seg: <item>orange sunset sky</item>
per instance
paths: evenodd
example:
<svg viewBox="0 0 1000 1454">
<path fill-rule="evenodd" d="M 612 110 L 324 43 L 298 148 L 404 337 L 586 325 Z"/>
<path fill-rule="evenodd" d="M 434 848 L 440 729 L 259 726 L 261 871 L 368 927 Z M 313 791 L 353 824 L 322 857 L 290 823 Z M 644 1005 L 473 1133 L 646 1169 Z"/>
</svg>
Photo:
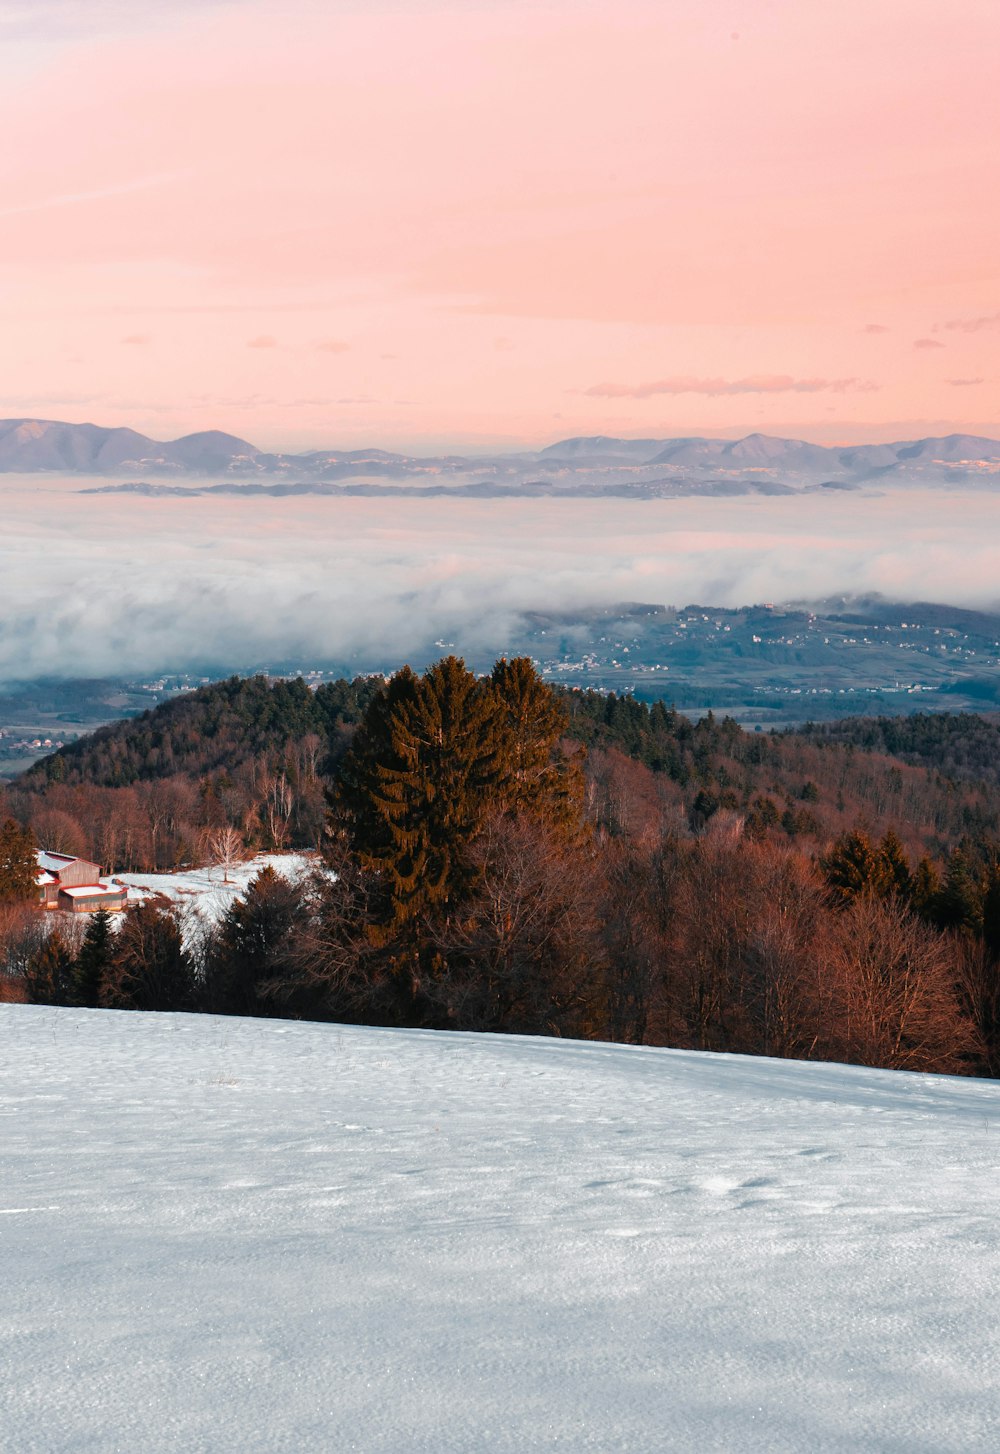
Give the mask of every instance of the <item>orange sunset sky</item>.
<svg viewBox="0 0 1000 1454">
<path fill-rule="evenodd" d="M 159 437 L 222 427 L 269 448 L 372 444 L 398 448 L 533 446 L 572 434 L 789 433 L 825 442 L 899 438 L 958 430 L 1000 435 L 1000 191 L 1000 4 L 995 0 L 583 0 L 311 0 L 145 3 L 141 0 L 6 0 L 0 10 L 0 312 L 0 413 L 128 425 Z"/>
</svg>

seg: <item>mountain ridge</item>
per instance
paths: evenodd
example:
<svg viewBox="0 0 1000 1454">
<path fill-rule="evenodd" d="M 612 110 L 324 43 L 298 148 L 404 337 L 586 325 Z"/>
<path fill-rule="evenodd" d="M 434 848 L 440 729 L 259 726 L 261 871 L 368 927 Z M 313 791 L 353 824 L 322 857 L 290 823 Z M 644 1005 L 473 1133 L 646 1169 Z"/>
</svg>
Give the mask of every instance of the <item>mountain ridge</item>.
<svg viewBox="0 0 1000 1454">
<path fill-rule="evenodd" d="M 225 431 L 202 430 L 162 442 L 128 428 L 30 418 L 0 419 L 0 473 L 52 473 L 106 476 L 141 475 L 157 478 L 216 477 L 234 481 L 295 481 L 297 491 L 348 484 L 376 486 L 392 483 L 474 493 L 616 493 L 660 495 L 695 491 L 722 494 L 755 490 L 771 493 L 799 488 L 848 487 L 868 483 L 915 482 L 945 484 L 1000 477 L 1000 441 L 961 433 L 888 443 L 828 446 L 756 432 L 734 440 L 694 436 L 630 439 L 599 435 L 570 437 L 537 450 L 465 456 L 452 453 L 426 456 L 371 447 L 358 449 L 312 449 L 298 453 L 269 452 Z M 142 480 L 141 486 L 151 492 L 159 488 Z M 140 488 L 135 481 L 114 488 Z"/>
</svg>

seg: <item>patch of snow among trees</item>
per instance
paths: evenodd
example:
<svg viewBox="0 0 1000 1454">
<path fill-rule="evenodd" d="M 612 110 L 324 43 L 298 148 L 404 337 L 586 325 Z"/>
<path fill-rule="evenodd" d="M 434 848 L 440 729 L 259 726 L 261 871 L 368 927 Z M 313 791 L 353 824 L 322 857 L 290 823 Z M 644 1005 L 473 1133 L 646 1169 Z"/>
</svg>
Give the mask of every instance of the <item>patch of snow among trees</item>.
<svg viewBox="0 0 1000 1454">
<path fill-rule="evenodd" d="M 1000 1088 L 995 1082 L 571 1041 L 2 1005 L 0 1228 L 4 1252 L 0 1429 L 18 1454 L 127 1450 L 223 1454 L 366 1450 L 366 1454 L 521 1454 L 525 1451 L 963 1451 L 995 1449 L 1000 1409 L 1000 1240 L 996 1237 Z"/>
<path fill-rule="evenodd" d="M 116 880 L 129 886 L 128 903 L 142 902 L 163 897 L 182 911 L 182 919 L 194 915 L 204 923 L 217 924 L 235 899 L 243 895 L 250 883 L 262 869 L 269 866 L 284 877 L 295 881 L 318 867 L 320 860 L 315 853 L 261 853 L 248 860 L 185 869 L 169 873 L 124 873 L 116 875 Z"/>
</svg>

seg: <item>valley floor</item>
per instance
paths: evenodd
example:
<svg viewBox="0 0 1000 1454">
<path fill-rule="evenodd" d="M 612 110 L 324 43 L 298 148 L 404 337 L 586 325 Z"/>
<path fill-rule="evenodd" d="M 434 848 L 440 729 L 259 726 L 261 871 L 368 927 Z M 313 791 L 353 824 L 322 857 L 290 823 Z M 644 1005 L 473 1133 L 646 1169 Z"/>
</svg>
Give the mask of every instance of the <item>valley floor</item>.
<svg viewBox="0 0 1000 1454">
<path fill-rule="evenodd" d="M 995 1449 L 1000 1407 L 999 1239 L 1000 1085 L 990 1082 L 538 1039 L 380 1030 L 300 1023 L 0 1006 L 0 1363 L 0 1427 L 10 1450 L 214 1454 L 365 1450 L 365 1454 L 521 1454 L 525 1451 L 967 1451 Z"/>
</svg>

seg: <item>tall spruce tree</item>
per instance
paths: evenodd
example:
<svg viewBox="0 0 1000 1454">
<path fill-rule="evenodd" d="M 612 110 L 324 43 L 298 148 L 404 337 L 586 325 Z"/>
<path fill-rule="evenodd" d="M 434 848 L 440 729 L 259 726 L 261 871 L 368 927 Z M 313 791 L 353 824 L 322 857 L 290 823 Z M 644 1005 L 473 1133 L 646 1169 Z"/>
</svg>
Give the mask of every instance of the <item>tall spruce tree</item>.
<svg viewBox="0 0 1000 1454">
<path fill-rule="evenodd" d="M 923 919 L 933 922 L 935 906 L 940 889 L 940 878 L 933 862 L 925 855 L 919 861 L 913 875 L 912 888 L 912 902 L 915 910 Z"/>
<path fill-rule="evenodd" d="M 36 895 L 37 862 L 34 842 L 30 831 L 22 826 L 12 817 L 8 817 L 0 827 L 0 904 L 30 902 Z"/>
<path fill-rule="evenodd" d="M 491 682 L 480 682 L 458 657 L 446 657 L 418 678 L 408 668 L 395 676 L 371 704 L 341 768 L 340 801 L 346 812 L 352 844 L 364 867 L 378 875 L 385 889 L 384 928 L 392 932 L 431 910 L 447 912 L 468 894 L 477 875 L 468 849 L 489 812 L 501 801 L 508 756 L 503 718 Z"/>
<path fill-rule="evenodd" d="M 885 898 L 892 890 L 891 872 L 885 858 L 878 847 L 873 846 L 867 834 L 859 828 L 842 835 L 835 841 L 829 853 L 820 859 L 820 866 L 834 898 L 844 907 L 866 892 L 878 898 Z"/>
<path fill-rule="evenodd" d="M 507 812 L 525 812 L 553 828 L 572 835 L 580 825 L 583 800 L 583 775 L 579 762 L 560 751 L 559 744 L 568 727 L 568 713 L 564 704 L 538 675 L 529 657 L 497 660 L 490 678 L 499 708 L 504 747 L 504 780 L 500 797 Z"/>
<path fill-rule="evenodd" d="M 995 963 L 1000 964 L 1000 864 L 994 863 L 990 868 L 986 883 L 982 910 L 983 936 L 987 951 Z"/>
<path fill-rule="evenodd" d="M 75 999 L 74 971 L 75 963 L 73 956 L 58 929 L 54 929 L 29 959 L 25 975 L 26 985 L 30 1001 L 36 1004 L 59 1005 L 72 1005 Z"/>
<path fill-rule="evenodd" d="M 885 894 L 894 894 L 904 902 L 909 903 L 912 898 L 914 890 L 913 878 L 903 844 L 894 829 L 890 828 L 885 834 L 878 847 L 878 855 L 880 859 L 885 883 Z"/>
<path fill-rule="evenodd" d="M 933 906 L 933 916 L 939 927 L 967 933 L 977 933 L 982 927 L 983 895 L 975 880 L 967 855 L 963 849 L 959 848 L 952 851 L 947 860 L 944 879 Z"/>
<path fill-rule="evenodd" d="M 111 1008 L 167 1011 L 189 1009 L 193 1003 L 194 979 L 191 962 L 184 949 L 180 929 L 174 913 L 148 901 L 127 909 L 115 938 L 110 964 L 102 985 L 101 1002 Z"/>
<path fill-rule="evenodd" d="M 79 1007 L 98 1008 L 102 1003 L 102 987 L 110 969 L 113 947 L 113 937 L 110 914 L 105 909 L 99 909 L 90 918 L 73 970 L 73 1000 Z"/>
<path fill-rule="evenodd" d="M 205 966 L 204 998 L 209 1008 L 220 1013 L 255 1015 L 267 1009 L 261 992 L 268 983 L 287 968 L 294 929 L 300 918 L 301 890 L 267 865 L 252 880 L 243 897 L 235 900 L 228 909 L 211 944 Z"/>
</svg>

